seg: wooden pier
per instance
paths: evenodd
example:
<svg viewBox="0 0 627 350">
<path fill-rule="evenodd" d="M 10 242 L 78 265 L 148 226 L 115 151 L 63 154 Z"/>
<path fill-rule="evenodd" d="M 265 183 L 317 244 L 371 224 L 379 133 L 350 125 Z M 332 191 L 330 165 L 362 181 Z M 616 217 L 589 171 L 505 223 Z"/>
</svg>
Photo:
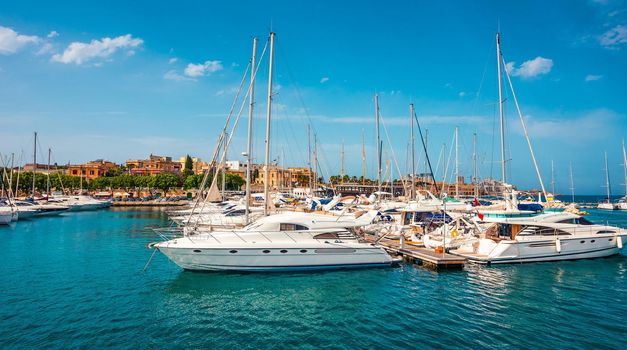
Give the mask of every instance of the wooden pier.
<svg viewBox="0 0 627 350">
<path fill-rule="evenodd" d="M 447 269 L 462 269 L 466 262 L 465 258 L 446 253 L 437 253 L 432 249 L 425 248 L 421 243 L 405 241 L 401 248 L 401 242 L 398 240 L 383 239 L 377 243 L 382 246 L 385 250 L 392 254 L 400 256 L 406 261 L 413 262 L 426 267 L 438 270 Z M 370 242 L 375 240 L 373 238 L 369 238 Z"/>
</svg>

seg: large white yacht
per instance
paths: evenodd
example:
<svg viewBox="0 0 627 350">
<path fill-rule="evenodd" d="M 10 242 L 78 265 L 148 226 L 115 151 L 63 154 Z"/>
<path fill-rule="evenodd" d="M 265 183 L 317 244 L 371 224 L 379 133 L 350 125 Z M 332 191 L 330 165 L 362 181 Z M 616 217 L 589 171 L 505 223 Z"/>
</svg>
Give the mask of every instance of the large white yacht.
<svg viewBox="0 0 627 350">
<path fill-rule="evenodd" d="M 239 230 L 210 232 L 204 231 L 195 235 L 189 235 L 163 242 L 151 244 L 151 247 L 157 248 L 171 260 L 184 269 L 192 270 L 263 271 L 282 271 L 328 269 L 386 266 L 391 265 L 394 261 L 382 248 L 369 243 L 363 243 L 351 229 L 369 223 L 377 213 L 373 210 L 356 219 L 346 219 L 331 215 L 294 212 L 267 216 Z"/>
<path fill-rule="evenodd" d="M 611 256 L 619 253 L 623 246 L 623 239 L 627 234 L 627 230 L 616 227 L 594 224 L 582 217 L 572 214 L 568 217 L 563 216 L 562 220 L 556 221 L 541 217 L 534 220 L 530 218 L 521 220 L 511 219 L 498 223 L 494 223 L 482 236 L 479 240 L 470 243 L 450 252 L 475 262 L 487 264 L 515 263 L 547 261 L 570 260 Z"/>
</svg>

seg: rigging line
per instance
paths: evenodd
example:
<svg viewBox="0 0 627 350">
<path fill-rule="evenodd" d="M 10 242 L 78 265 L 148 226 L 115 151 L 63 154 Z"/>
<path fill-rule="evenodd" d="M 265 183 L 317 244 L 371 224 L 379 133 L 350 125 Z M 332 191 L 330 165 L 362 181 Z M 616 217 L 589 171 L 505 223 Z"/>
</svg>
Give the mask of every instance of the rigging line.
<svg viewBox="0 0 627 350">
<path fill-rule="evenodd" d="M 384 131 L 388 142 L 388 147 L 391 151 L 393 160 L 399 174 L 401 174 L 401 171 L 397 161 L 393 145 L 392 144 L 382 115 L 380 111 L 379 112 L 379 117 L 383 126 Z M 402 182 L 404 188 L 405 186 L 405 181 L 401 176 L 401 180 Z"/>
<path fill-rule="evenodd" d="M 186 222 L 188 224 L 197 207 L 200 202 L 200 199 L 208 181 L 208 178 L 211 173 L 212 167 L 210 167 L 205 173 L 200 187 L 199 185 L 199 193 L 192 209 Z M 269 37 L 265 45 L 259 60 L 257 67 L 253 69 L 253 76 L 251 81 L 248 86 L 246 96 L 248 96 L 251 90 L 256 77 L 256 75 L 265 55 L 267 47 L 269 42 Z M 229 115 L 225 124 L 223 131 L 220 136 L 213 155 L 212 159 L 212 163 L 214 163 L 217 156 L 217 152 L 221 149 L 221 141 L 223 138 L 231 116 Z M 202 211 L 206 204 L 208 193 L 205 197 L 201 209 Z M 242 79 L 242 83 L 245 79 L 245 75 Z M 214 177 L 217 177 L 217 170 L 216 172 Z M 249 70 L 247 68 L 246 72 Z M 198 221 L 196 219 L 196 224 Z M 244 102 L 246 98 L 245 96 Z M 250 67 L 250 61 L 249 64 Z"/>
<path fill-rule="evenodd" d="M 427 149 L 420 124 L 418 120 L 416 113 L 414 109 L 414 118 L 417 124 L 418 129 L 423 148 L 425 155 L 429 168 L 434 187 L 435 187 L 436 192 L 436 194 L 438 189 L 436 181 L 433 173 L 433 169 L 432 169 L 430 160 L 428 154 Z"/>
</svg>

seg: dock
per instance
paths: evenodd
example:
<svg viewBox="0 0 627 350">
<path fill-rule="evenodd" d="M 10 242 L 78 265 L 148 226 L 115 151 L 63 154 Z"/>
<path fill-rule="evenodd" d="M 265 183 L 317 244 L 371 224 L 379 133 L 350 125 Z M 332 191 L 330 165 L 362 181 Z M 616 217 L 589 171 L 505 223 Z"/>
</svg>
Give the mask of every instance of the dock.
<svg viewBox="0 0 627 350">
<path fill-rule="evenodd" d="M 152 200 L 148 201 L 113 201 L 112 204 L 113 207 L 167 207 L 184 206 L 190 203 L 188 200 L 176 201 L 159 201 Z"/>
<path fill-rule="evenodd" d="M 406 261 L 412 262 L 423 266 L 429 268 L 437 270 L 458 270 L 463 268 L 466 262 L 465 258 L 447 253 L 437 253 L 432 249 L 426 248 L 420 243 L 408 241 L 405 241 L 402 247 L 399 240 L 383 239 L 377 243 L 390 253 L 401 257 Z M 371 237 L 367 240 L 374 242 L 374 238 Z"/>
</svg>

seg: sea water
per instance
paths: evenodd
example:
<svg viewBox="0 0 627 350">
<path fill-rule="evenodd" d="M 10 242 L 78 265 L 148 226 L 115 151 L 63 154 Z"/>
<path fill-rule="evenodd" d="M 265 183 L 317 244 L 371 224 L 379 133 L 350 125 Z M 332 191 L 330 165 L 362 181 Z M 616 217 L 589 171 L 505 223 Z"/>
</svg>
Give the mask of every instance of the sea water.
<svg viewBox="0 0 627 350">
<path fill-rule="evenodd" d="M 279 274 L 194 273 L 181 270 L 158 252 L 146 272 L 142 271 L 152 252 L 145 244 L 159 239 L 150 228 L 168 225 L 163 211 L 111 210 L 69 213 L 60 216 L 21 221 L 12 227 L 0 227 L 2 250 L 0 260 L 0 349 L 135 348 L 139 349 L 226 348 L 246 349 L 285 348 L 319 349 L 402 348 L 429 349 L 446 347 L 468 349 L 538 348 L 623 349 L 627 347 L 627 257 L 623 255 L 602 259 L 487 267 L 468 264 L 463 271 L 436 272 L 409 264 L 394 268 Z M 591 210 L 591 219 L 627 227 L 627 213 Z"/>
</svg>

